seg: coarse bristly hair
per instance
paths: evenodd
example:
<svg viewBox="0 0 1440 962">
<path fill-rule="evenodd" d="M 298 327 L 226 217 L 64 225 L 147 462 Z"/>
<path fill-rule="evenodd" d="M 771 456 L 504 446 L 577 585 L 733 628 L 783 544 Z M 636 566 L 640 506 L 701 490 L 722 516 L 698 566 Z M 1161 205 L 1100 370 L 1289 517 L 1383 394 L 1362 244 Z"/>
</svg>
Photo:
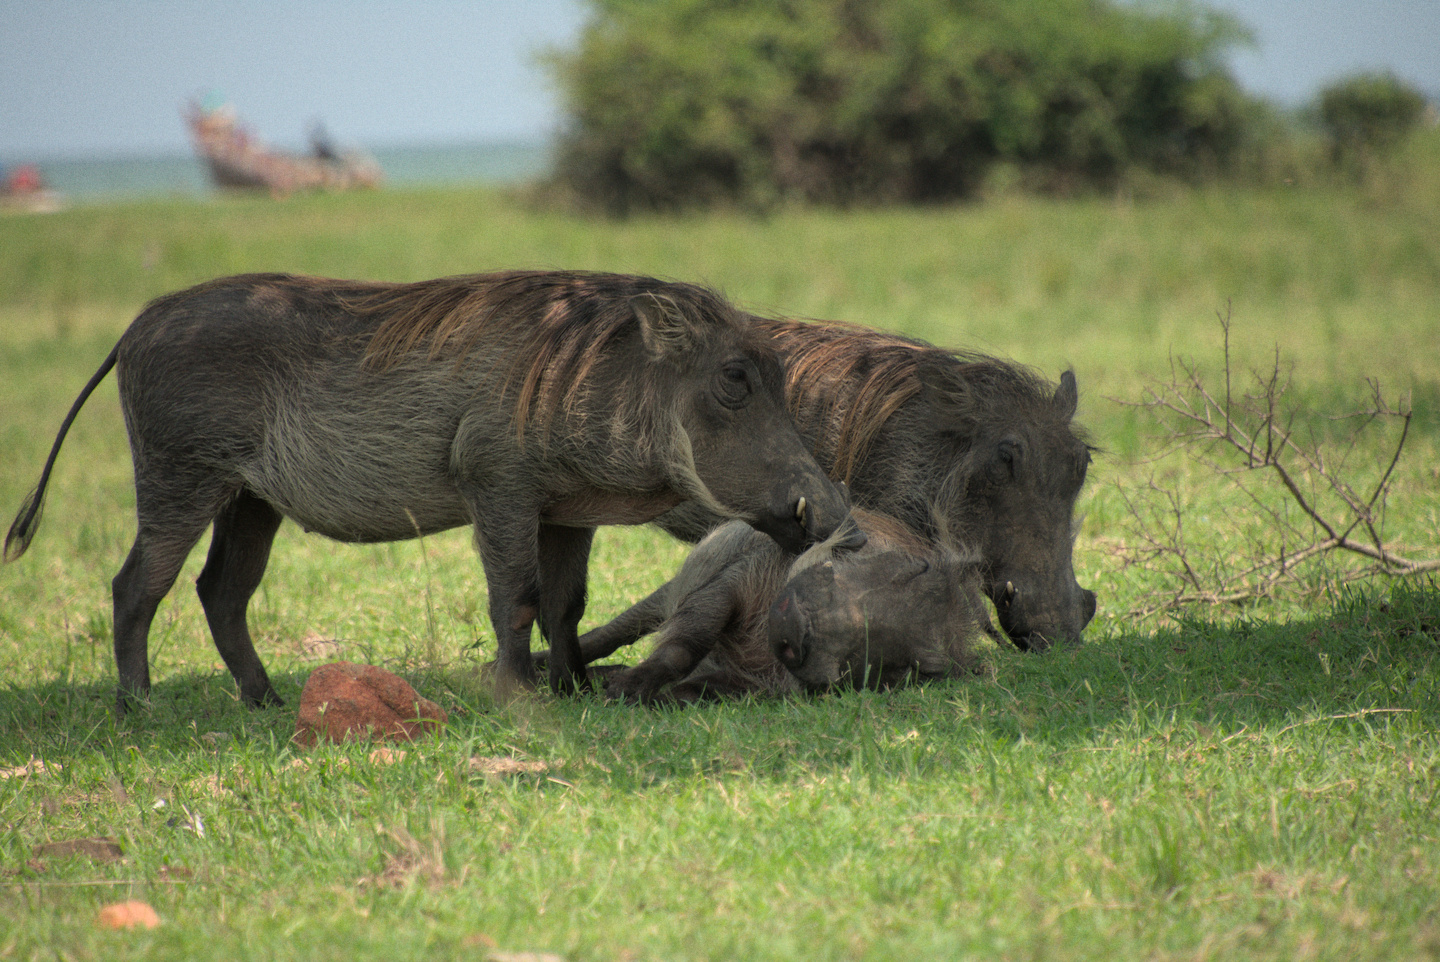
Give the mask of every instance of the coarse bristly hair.
<svg viewBox="0 0 1440 962">
<path fill-rule="evenodd" d="M 421 352 L 429 361 L 450 360 L 459 368 L 483 338 L 500 331 L 520 341 L 508 383 L 519 382 L 515 408 L 517 432 L 523 436 L 529 422 L 543 432 L 561 407 L 570 411 L 584 394 L 583 387 L 593 368 L 617 339 L 640 326 L 637 310 L 647 305 L 670 316 L 675 324 L 696 331 L 721 327 L 744 331 L 741 315 L 717 293 L 700 286 L 639 276 L 572 271 L 508 271 L 381 286 L 346 298 L 343 306 L 354 315 L 380 319 L 366 349 L 364 363 L 369 371 L 384 371 Z"/>
<path fill-rule="evenodd" d="M 946 390 L 947 412 L 968 422 L 977 432 L 987 425 L 1011 422 L 1018 417 L 1041 418 L 1051 416 L 1054 385 L 1029 368 L 974 352 L 948 350 L 896 334 L 874 330 L 842 322 L 755 318 L 756 325 L 772 338 L 787 360 L 787 393 L 792 413 L 803 424 L 802 410 L 818 409 L 822 426 L 816 437 L 817 447 L 834 462 L 833 476 L 849 484 L 887 421 L 930 382 L 956 390 Z"/>
</svg>

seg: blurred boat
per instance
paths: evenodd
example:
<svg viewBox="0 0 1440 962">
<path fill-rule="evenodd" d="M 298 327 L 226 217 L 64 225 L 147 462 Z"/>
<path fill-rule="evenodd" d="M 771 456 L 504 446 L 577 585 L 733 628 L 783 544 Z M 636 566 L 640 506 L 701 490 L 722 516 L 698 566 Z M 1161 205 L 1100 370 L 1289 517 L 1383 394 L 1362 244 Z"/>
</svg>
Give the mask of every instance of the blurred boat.
<svg viewBox="0 0 1440 962">
<path fill-rule="evenodd" d="M 311 127 L 311 154 L 294 154 L 273 149 L 258 139 L 241 123 L 231 105 L 203 106 L 192 102 L 187 108 L 186 119 L 197 155 L 206 163 L 216 186 L 223 188 L 267 190 L 276 197 L 302 191 L 335 191 L 378 187 L 382 179 L 381 169 L 372 157 L 360 152 L 335 150 L 320 126 Z"/>
</svg>

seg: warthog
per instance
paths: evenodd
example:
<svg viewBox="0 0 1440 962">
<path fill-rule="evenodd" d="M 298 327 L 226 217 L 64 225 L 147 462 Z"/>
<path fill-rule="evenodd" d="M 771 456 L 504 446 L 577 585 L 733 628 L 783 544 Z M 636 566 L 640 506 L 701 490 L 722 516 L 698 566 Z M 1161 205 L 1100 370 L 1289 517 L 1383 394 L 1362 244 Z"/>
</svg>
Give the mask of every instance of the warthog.
<svg viewBox="0 0 1440 962">
<path fill-rule="evenodd" d="M 922 342 L 854 326 L 752 318 L 756 328 L 770 336 L 787 360 L 787 400 L 803 438 L 832 478 L 848 483 L 856 505 L 894 517 L 932 540 L 948 537 L 979 552 L 981 578 L 1007 636 L 1021 649 L 1043 649 L 1057 641 L 1076 642 L 1096 611 L 1095 594 L 1078 586 L 1073 571 L 1074 507 L 1091 459 L 1084 433 L 1072 421 L 1079 400 L 1075 376 L 1066 370 L 1057 387 L 1023 367 L 978 354 L 947 351 Z M 680 538 L 695 542 L 722 520 L 697 504 L 686 504 L 662 516 L 656 523 Z"/>
<path fill-rule="evenodd" d="M 135 468 L 138 527 L 135 543 L 113 584 L 115 645 L 121 700 L 150 690 L 146 636 L 155 611 L 199 537 L 213 520 L 214 535 L 197 588 L 213 637 L 247 704 L 279 702 L 250 638 L 245 609 L 264 572 L 275 533 L 284 516 L 338 541 L 380 543 L 472 525 L 489 588 L 490 615 L 498 638 L 498 682 L 507 687 L 535 682 L 528 640 L 537 617 L 551 642 L 550 683 L 566 691 L 585 679 L 575 633 L 585 605 L 587 561 L 595 525 L 644 523 L 682 502 L 698 501 L 709 513 L 743 519 L 793 551 L 832 533 L 848 504 L 806 451 L 783 404 L 783 366 L 770 341 L 717 295 L 699 287 L 638 277 L 584 273 L 510 272 L 395 285 L 262 274 L 221 279 L 159 298 L 134 321 L 68 412 L 41 477 L 6 537 L 6 560 L 23 554 L 38 525 L 45 488 L 63 439 L 79 408 L 111 367 L 116 367 Z"/>
<path fill-rule="evenodd" d="M 895 519 L 857 509 L 837 534 L 796 557 L 739 523 L 725 523 L 700 542 L 674 578 L 607 624 L 586 633 L 581 640 L 582 657 L 590 663 L 650 633 L 657 633 L 656 649 L 640 665 L 606 673 L 607 693 L 637 702 L 691 701 L 750 692 L 778 693 L 846 686 L 879 688 L 973 672 L 972 641 L 990 623 L 979 589 L 979 568 L 972 557 L 918 537 Z"/>
</svg>

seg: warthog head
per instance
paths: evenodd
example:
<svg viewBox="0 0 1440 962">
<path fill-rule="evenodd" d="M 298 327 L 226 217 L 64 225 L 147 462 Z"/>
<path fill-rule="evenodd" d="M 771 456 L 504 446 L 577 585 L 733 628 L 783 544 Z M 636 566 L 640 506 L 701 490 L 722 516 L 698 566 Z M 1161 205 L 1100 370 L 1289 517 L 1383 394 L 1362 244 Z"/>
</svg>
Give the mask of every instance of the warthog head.
<svg viewBox="0 0 1440 962">
<path fill-rule="evenodd" d="M 632 300 L 641 321 L 646 350 L 677 382 L 670 394 L 675 406 L 671 413 L 682 429 L 674 434 L 683 451 L 668 461 L 680 466 L 680 486 L 695 500 L 729 516 L 740 518 L 771 537 L 784 549 L 795 553 L 833 533 L 849 509 L 848 501 L 816 463 L 799 436 L 785 404 L 783 361 L 766 339 L 744 324 L 704 326 L 692 323 L 666 299 L 643 295 Z"/>
<path fill-rule="evenodd" d="M 1052 397 L 1039 399 L 1028 409 L 1002 413 L 1001 418 L 982 420 L 968 445 L 965 489 L 952 493 L 953 503 L 936 513 L 958 520 L 961 530 L 952 533 L 980 554 L 983 589 L 994 604 L 999 624 L 1019 649 L 1042 650 L 1057 642 L 1075 643 L 1096 612 L 1096 595 L 1076 582 L 1072 561 L 1075 504 L 1091 461 L 1090 449 L 1071 424 L 1078 398 L 1074 373 L 1066 371 Z"/>
<path fill-rule="evenodd" d="M 806 566 L 803 556 L 772 606 L 768 618 L 769 645 L 777 660 L 807 689 L 818 690 L 839 686 L 886 688 L 914 680 L 949 677 L 968 671 L 972 661 L 968 644 L 988 621 L 980 591 L 976 561 L 948 548 L 929 546 L 920 551 L 891 547 L 891 540 L 881 537 L 855 550 L 836 549 L 828 559 Z"/>
</svg>

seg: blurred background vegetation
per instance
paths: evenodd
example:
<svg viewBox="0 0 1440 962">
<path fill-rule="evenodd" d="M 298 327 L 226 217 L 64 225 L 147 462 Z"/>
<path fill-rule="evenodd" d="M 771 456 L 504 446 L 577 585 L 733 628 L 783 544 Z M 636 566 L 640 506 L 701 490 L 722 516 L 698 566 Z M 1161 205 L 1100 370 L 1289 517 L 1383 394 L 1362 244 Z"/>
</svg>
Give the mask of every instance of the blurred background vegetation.
<svg viewBox="0 0 1440 962">
<path fill-rule="evenodd" d="M 838 205 L 950 201 L 1017 189 L 1066 196 L 1097 191 L 1147 192 L 1175 183 L 1311 181 L 1338 176 L 1361 178 L 1425 119 L 1425 97 L 1391 75 L 1352 76 L 1327 87 L 1306 111 L 1287 113 L 1241 90 L 1225 63 L 1225 54 L 1251 37 L 1240 22 L 1199 5 L 1135 5 L 1103 0 L 688 0 L 592 0 L 592 16 L 576 48 L 549 55 L 569 116 L 547 193 L 572 206 L 611 213 L 721 206 L 763 210 L 792 201 Z"/>
</svg>

